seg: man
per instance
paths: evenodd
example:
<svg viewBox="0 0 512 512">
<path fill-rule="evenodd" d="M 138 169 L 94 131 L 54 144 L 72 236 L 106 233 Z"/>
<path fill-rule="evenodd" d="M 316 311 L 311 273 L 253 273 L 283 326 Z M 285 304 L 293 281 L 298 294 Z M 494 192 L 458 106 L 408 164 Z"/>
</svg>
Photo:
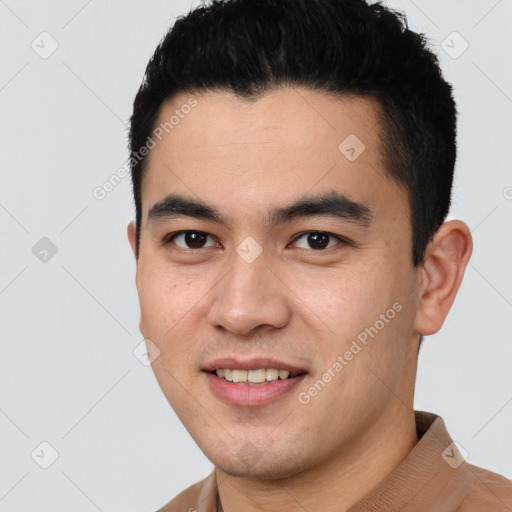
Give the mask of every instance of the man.
<svg viewBox="0 0 512 512">
<path fill-rule="evenodd" d="M 458 220 L 447 221 L 455 158 L 456 111 L 452 94 L 422 36 L 408 30 L 402 17 L 380 5 L 369 5 L 362 0 L 227 0 L 197 9 L 177 21 L 156 50 L 134 103 L 130 137 L 136 220 L 128 226 L 128 237 L 137 260 L 136 282 L 141 306 L 140 329 L 154 358 L 153 369 L 164 394 L 194 440 L 215 466 L 215 471 L 164 506 L 161 511 L 444 511 L 512 511 L 512 481 L 466 462 L 438 415 L 413 409 L 417 357 L 422 337 L 439 331 L 456 296 L 473 247 L 468 225 Z"/>
</svg>

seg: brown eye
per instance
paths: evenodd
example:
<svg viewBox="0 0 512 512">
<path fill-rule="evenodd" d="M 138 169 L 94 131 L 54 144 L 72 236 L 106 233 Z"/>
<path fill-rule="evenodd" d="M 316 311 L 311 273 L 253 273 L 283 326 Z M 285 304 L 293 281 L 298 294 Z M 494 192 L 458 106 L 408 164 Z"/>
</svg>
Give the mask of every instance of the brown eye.
<svg viewBox="0 0 512 512">
<path fill-rule="evenodd" d="M 185 249 L 200 249 L 206 247 L 215 246 L 215 242 L 213 240 L 211 244 L 206 244 L 209 237 L 209 235 L 205 233 L 198 231 L 184 231 L 167 238 L 166 243 L 170 243 L 172 240 L 179 247 Z"/>
<path fill-rule="evenodd" d="M 343 241 L 343 240 L 336 236 L 328 233 L 322 232 L 315 232 L 311 232 L 305 233 L 296 239 L 294 243 L 296 243 L 301 240 L 306 240 L 299 245 L 300 248 L 318 250 L 320 250 L 332 247 Z"/>
</svg>

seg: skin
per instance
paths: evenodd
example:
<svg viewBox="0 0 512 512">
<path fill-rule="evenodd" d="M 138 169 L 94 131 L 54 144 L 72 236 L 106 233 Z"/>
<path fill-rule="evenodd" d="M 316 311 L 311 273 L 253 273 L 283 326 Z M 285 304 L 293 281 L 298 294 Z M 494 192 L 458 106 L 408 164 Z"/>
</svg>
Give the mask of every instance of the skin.
<svg viewBox="0 0 512 512">
<path fill-rule="evenodd" d="M 397 466 L 417 442 L 413 404 L 419 337 L 439 331 L 458 291 L 473 245 L 467 224 L 456 220 L 443 223 L 428 247 L 422 267 L 412 266 L 410 211 L 406 191 L 386 174 L 379 142 L 376 102 L 367 98 L 345 99 L 303 89 L 286 87 L 267 94 L 256 101 L 246 102 L 227 92 L 182 93 L 164 103 L 159 116 L 164 122 L 193 95 L 199 104 L 151 150 L 142 190 L 142 227 L 136 279 L 141 309 L 140 331 L 161 350 L 152 366 L 163 393 L 199 447 L 216 467 L 220 498 L 224 511 L 346 511 Z M 212 359 L 231 355 L 245 358 L 268 355 L 307 369 L 307 377 L 298 389 L 263 407 L 240 407 L 221 402 L 211 391 L 201 367 Z M 372 223 L 366 227 L 331 217 L 302 218 L 274 227 L 267 223 L 268 212 L 308 195 L 333 191 L 343 192 L 371 209 Z M 227 226 L 186 216 L 147 223 L 148 210 L 171 192 L 204 201 L 218 209 L 229 221 Z M 396 302 L 403 307 L 308 404 L 299 403 L 298 394 L 307 390 L 348 350 L 358 334 L 374 324 Z M 203 248 L 185 249 L 184 236 L 162 245 L 165 236 L 180 230 L 198 230 L 210 234 Z M 367 147 L 355 161 L 349 161 L 337 147 L 350 134 L 355 134 Z M 313 249 L 301 232 L 324 231 L 350 240 L 344 244 L 332 237 L 327 249 Z M 236 253 L 236 248 L 249 235 L 259 242 L 264 252 L 250 264 Z M 135 223 L 128 225 L 128 238 L 135 253 Z M 239 456 L 250 451 L 252 463 Z"/>
</svg>

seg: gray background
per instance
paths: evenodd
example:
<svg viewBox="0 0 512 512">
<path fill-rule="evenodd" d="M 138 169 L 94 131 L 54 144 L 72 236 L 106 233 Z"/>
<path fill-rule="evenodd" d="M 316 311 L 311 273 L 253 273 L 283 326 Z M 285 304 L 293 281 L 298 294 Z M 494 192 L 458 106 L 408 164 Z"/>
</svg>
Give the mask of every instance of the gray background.
<svg viewBox="0 0 512 512">
<path fill-rule="evenodd" d="M 135 262 L 126 238 L 126 224 L 135 216 L 128 176 L 102 200 L 94 199 L 93 189 L 101 185 L 126 162 L 127 119 L 147 62 L 158 41 L 177 15 L 189 11 L 190 1 L 47 1 L 0 0 L 0 44 L 3 52 L 0 69 L 0 318 L 2 335 L 0 365 L 0 511 L 154 511 L 187 486 L 206 476 L 213 469 L 180 423 L 161 392 L 152 373 L 133 353 L 143 338 L 138 331 L 139 309 L 134 280 Z M 450 433 L 469 453 L 469 461 L 512 478 L 512 346 L 510 333 L 512 314 L 512 151 L 511 0 L 447 1 L 405 0 L 386 3 L 406 11 L 412 28 L 426 32 L 439 54 L 446 77 L 454 84 L 459 111 L 459 153 L 451 216 L 465 220 L 473 232 L 475 248 L 456 302 L 441 332 L 427 338 L 420 355 L 415 408 L 435 412 L 444 418 Z M 51 462 L 52 449 L 40 443 L 47 441 L 59 456 L 47 470 L 39 466 Z M 49 56 L 53 44 L 59 47 Z"/>
</svg>

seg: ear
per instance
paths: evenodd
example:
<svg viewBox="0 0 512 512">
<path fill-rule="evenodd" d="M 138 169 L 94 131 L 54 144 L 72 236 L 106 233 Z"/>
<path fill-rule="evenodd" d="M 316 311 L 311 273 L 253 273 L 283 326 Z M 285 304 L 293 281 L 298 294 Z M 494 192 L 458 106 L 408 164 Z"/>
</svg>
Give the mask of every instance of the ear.
<svg viewBox="0 0 512 512">
<path fill-rule="evenodd" d="M 421 335 L 428 335 L 436 333 L 442 326 L 447 315 L 453 303 L 463 278 L 466 267 L 472 252 L 473 244 L 470 230 L 464 222 L 457 220 L 452 220 L 442 224 L 427 247 L 422 268 L 422 275 L 420 287 L 419 303 L 414 326 L 415 330 Z"/>
<path fill-rule="evenodd" d="M 131 221 L 128 225 L 127 230 L 128 239 L 136 259 L 137 259 L 136 242 L 136 225 L 135 221 Z"/>
</svg>

